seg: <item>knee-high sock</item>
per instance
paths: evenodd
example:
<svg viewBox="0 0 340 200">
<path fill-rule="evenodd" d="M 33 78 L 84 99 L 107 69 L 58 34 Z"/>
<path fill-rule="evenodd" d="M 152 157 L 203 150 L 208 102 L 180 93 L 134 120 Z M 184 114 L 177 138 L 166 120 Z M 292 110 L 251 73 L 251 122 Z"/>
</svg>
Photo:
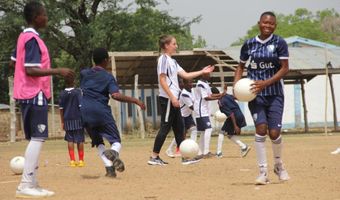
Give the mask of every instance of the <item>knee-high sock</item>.
<svg viewBox="0 0 340 200">
<path fill-rule="evenodd" d="M 79 160 L 84 160 L 84 144 L 83 143 L 79 143 L 78 145 L 77 143 L 78 154 Z"/>
<path fill-rule="evenodd" d="M 115 142 L 111 145 L 111 149 L 119 153 L 121 149 L 121 143 L 117 142 Z"/>
<path fill-rule="evenodd" d="M 227 137 L 236 144 L 242 149 L 245 149 L 247 147 L 246 144 L 245 144 L 241 141 L 240 140 L 238 136 L 234 135 L 231 135 Z"/>
<path fill-rule="evenodd" d="M 210 152 L 210 142 L 212 130 L 212 128 L 208 128 L 210 129 L 206 129 L 204 135 L 204 149 L 203 154 L 206 154 Z"/>
<path fill-rule="evenodd" d="M 204 150 L 204 133 L 205 132 L 199 131 L 200 135 L 199 148 L 199 150 L 198 155 L 202 155 Z"/>
<path fill-rule="evenodd" d="M 194 126 L 189 129 L 190 133 L 190 138 L 196 142 L 197 140 L 197 130 L 196 126 Z"/>
<path fill-rule="evenodd" d="M 255 147 L 256 151 L 257 159 L 258 164 L 261 171 L 263 170 L 267 171 L 267 164 L 266 151 L 265 146 L 266 136 L 262 136 L 257 134 L 255 134 Z"/>
<path fill-rule="evenodd" d="M 105 150 L 106 150 L 104 145 L 103 144 L 99 144 L 101 145 L 98 145 L 97 150 L 98 148 L 98 154 L 102 160 L 106 168 L 107 167 L 113 166 L 112 160 L 111 162 L 104 154 L 103 154 Z"/>
<path fill-rule="evenodd" d="M 281 134 L 276 140 L 272 140 L 272 146 L 274 161 L 275 164 L 282 163 L 282 139 Z"/>
<path fill-rule="evenodd" d="M 222 132 L 220 132 L 218 136 L 217 145 L 217 151 L 216 152 L 217 154 L 222 152 L 222 148 L 224 139 L 224 133 Z"/>
<path fill-rule="evenodd" d="M 174 147 L 178 144 L 176 144 L 176 140 L 174 137 L 170 144 L 168 148 L 169 151 L 173 152 Z"/>
<path fill-rule="evenodd" d="M 21 182 L 18 188 L 35 187 L 37 183 L 36 176 L 38 168 L 39 157 L 44 140 L 37 140 L 31 139 L 31 140 L 28 145 L 25 152 L 25 160 L 23 172 Z"/>
</svg>

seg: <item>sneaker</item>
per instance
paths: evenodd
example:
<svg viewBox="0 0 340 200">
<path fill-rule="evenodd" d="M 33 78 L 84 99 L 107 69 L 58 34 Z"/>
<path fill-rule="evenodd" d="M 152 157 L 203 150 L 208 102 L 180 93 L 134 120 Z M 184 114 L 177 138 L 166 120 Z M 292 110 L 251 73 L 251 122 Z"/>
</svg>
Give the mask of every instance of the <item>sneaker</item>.
<svg viewBox="0 0 340 200">
<path fill-rule="evenodd" d="M 183 165 L 187 165 L 194 164 L 200 161 L 200 159 L 198 159 L 198 160 L 194 158 L 195 159 L 188 159 L 182 158 L 182 163 Z"/>
<path fill-rule="evenodd" d="M 41 186 L 36 186 L 36 189 L 46 193 L 47 194 L 47 198 L 48 197 L 55 195 L 55 192 L 51 191 L 48 190 L 40 187 Z"/>
<path fill-rule="evenodd" d="M 116 170 L 120 172 L 123 172 L 125 170 L 125 166 L 123 162 L 119 157 L 119 153 L 118 152 L 111 149 L 107 149 L 109 150 L 105 150 L 103 154 L 110 160 L 113 162 L 113 165 Z"/>
<path fill-rule="evenodd" d="M 85 166 L 85 162 L 82 160 L 80 160 L 78 164 L 78 167 L 84 167 Z"/>
<path fill-rule="evenodd" d="M 199 155 L 197 155 L 197 156 L 193 158 L 196 160 L 200 160 L 204 158 L 203 154 Z"/>
<path fill-rule="evenodd" d="M 112 166 L 108 167 L 106 167 L 105 166 L 106 172 L 105 176 L 108 177 L 115 178 L 117 175 L 115 171 L 115 168 Z"/>
<path fill-rule="evenodd" d="M 330 153 L 333 155 L 335 155 L 340 153 L 340 148 L 338 148 Z"/>
<path fill-rule="evenodd" d="M 203 155 L 203 158 L 206 159 L 214 157 L 214 153 L 213 155 L 211 152 L 207 152 L 209 153 Z"/>
<path fill-rule="evenodd" d="M 16 193 L 16 198 L 41 198 L 48 197 L 48 193 L 44 190 L 42 190 L 35 188 L 28 188 L 30 187 L 21 189 L 17 188 Z"/>
<path fill-rule="evenodd" d="M 166 153 L 167 156 L 171 158 L 175 158 L 175 156 L 172 150 L 171 149 L 167 149 L 165 153 Z"/>
<path fill-rule="evenodd" d="M 255 185 L 265 185 L 269 183 L 268 174 L 266 171 L 261 171 L 259 175 L 256 179 L 255 181 Z"/>
<path fill-rule="evenodd" d="M 282 164 L 283 163 L 277 163 L 279 164 L 275 164 L 274 167 L 274 172 L 279 178 L 279 180 L 284 181 L 288 181 L 290 178 L 287 172 L 284 168 Z"/>
<path fill-rule="evenodd" d="M 150 157 L 150 160 L 148 162 L 149 165 L 166 165 L 169 163 L 164 161 L 158 156 L 156 158 Z"/>
<path fill-rule="evenodd" d="M 70 167 L 76 167 L 77 165 L 76 161 L 72 160 L 71 160 L 69 164 Z"/>
<path fill-rule="evenodd" d="M 242 159 L 244 157 L 246 157 L 246 156 L 251 149 L 251 146 L 250 148 L 247 144 L 246 147 L 243 149 L 241 149 L 241 155 Z"/>
<path fill-rule="evenodd" d="M 220 153 L 216 153 L 216 157 L 218 158 L 222 158 L 223 156 L 222 152 L 218 152 Z"/>
</svg>

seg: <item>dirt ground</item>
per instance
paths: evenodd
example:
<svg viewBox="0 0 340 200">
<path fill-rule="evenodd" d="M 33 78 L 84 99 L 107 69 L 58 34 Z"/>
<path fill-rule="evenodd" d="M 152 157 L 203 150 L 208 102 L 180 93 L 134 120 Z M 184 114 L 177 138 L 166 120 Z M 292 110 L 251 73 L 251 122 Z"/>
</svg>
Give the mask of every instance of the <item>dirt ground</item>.
<svg viewBox="0 0 340 200">
<path fill-rule="evenodd" d="M 222 159 L 216 158 L 206 159 L 194 165 L 183 166 L 178 158 L 166 158 L 163 147 L 161 156 L 171 164 L 167 166 L 148 166 L 147 162 L 153 145 L 153 139 L 123 139 L 123 146 L 121 157 L 126 165 L 126 171 L 119 174 L 116 179 L 111 179 L 104 176 L 105 171 L 102 163 L 97 154 L 96 149 L 92 149 L 89 143 L 86 144 L 85 156 L 86 166 L 82 168 L 74 168 L 68 167 L 68 157 L 66 143 L 62 140 L 51 140 L 46 142 L 40 160 L 40 166 L 39 177 L 40 185 L 56 192 L 55 196 L 48 199 L 59 200 L 107 200 L 111 199 L 126 200 L 197 200 L 217 200 L 224 199 L 247 200 L 251 199 L 260 200 L 275 200 L 282 199 L 299 200 L 303 199 L 340 200 L 340 155 L 329 155 L 340 143 L 340 134 L 336 133 L 331 136 L 324 136 L 320 134 L 306 135 L 284 135 L 284 157 L 285 165 L 291 177 L 291 181 L 280 183 L 272 170 L 272 155 L 270 142 L 267 138 L 267 151 L 270 172 L 269 176 L 271 183 L 265 186 L 257 186 L 253 184 L 258 172 L 255 159 L 255 152 L 253 147 L 246 158 L 240 158 L 240 153 L 238 148 L 226 138 L 223 149 L 225 155 Z M 13 156 L 23 155 L 27 142 L 23 141 L 12 144 L 8 143 L 0 143 L 0 200 L 14 199 L 16 187 L 20 179 L 20 175 L 14 175 L 9 168 L 9 161 Z M 243 141 L 253 146 L 253 136 L 241 136 Z M 216 137 L 213 137 L 211 145 L 212 153 L 216 148 Z M 169 145 L 170 137 L 165 144 Z"/>
</svg>

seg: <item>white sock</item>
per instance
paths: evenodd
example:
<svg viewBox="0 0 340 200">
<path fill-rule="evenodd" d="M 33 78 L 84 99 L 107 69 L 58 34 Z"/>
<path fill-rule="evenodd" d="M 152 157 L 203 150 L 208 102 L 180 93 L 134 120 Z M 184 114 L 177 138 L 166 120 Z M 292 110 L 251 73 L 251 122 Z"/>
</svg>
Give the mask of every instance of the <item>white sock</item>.
<svg viewBox="0 0 340 200">
<path fill-rule="evenodd" d="M 168 152 L 169 151 L 173 152 L 174 147 L 177 145 L 176 140 L 174 137 L 170 144 L 168 148 Z"/>
<path fill-rule="evenodd" d="M 245 149 L 247 147 L 246 144 L 245 144 L 241 141 L 240 140 L 238 136 L 234 135 L 230 135 L 230 137 L 228 134 L 228 138 L 236 144 L 242 149 Z"/>
<path fill-rule="evenodd" d="M 205 132 L 199 131 L 200 135 L 199 148 L 199 150 L 198 155 L 202 155 L 204 150 L 204 133 Z"/>
<path fill-rule="evenodd" d="M 36 140 L 32 138 L 27 146 L 25 153 L 25 160 L 23 172 L 21 181 L 19 187 L 21 189 L 29 187 L 35 187 L 37 182 L 36 177 L 37 170 L 39 159 L 39 157 L 42 147 L 44 141 L 42 140 Z"/>
<path fill-rule="evenodd" d="M 117 142 L 116 142 L 111 145 L 111 149 L 119 153 L 121 149 L 121 143 Z"/>
<path fill-rule="evenodd" d="M 197 130 L 196 126 L 194 126 L 189 129 L 190 133 L 190 138 L 196 142 L 197 140 Z"/>
<path fill-rule="evenodd" d="M 212 128 L 208 128 L 210 129 L 206 129 L 204 135 L 204 149 L 203 153 L 206 154 L 210 152 L 210 142 L 212 130 Z"/>
<path fill-rule="evenodd" d="M 98 145 L 97 150 L 98 148 L 98 154 L 102 160 L 106 168 L 107 167 L 113 166 L 112 160 L 111 162 L 104 154 L 103 154 L 105 150 L 106 150 L 104 145 L 103 144 L 99 144 L 101 145 Z"/>
<path fill-rule="evenodd" d="M 222 147 L 224 139 L 224 133 L 222 132 L 220 132 L 218 136 L 217 145 L 217 149 L 216 153 L 218 154 L 222 152 Z"/>
<path fill-rule="evenodd" d="M 262 136 L 257 134 L 255 134 L 255 146 L 257 158 L 258 165 L 261 171 L 267 171 L 267 162 L 266 153 L 265 144 L 266 136 Z"/>
<path fill-rule="evenodd" d="M 275 164 L 282 163 L 282 158 L 281 160 L 282 152 L 282 139 L 281 134 L 276 140 L 272 140 L 272 146 L 274 161 Z"/>
</svg>

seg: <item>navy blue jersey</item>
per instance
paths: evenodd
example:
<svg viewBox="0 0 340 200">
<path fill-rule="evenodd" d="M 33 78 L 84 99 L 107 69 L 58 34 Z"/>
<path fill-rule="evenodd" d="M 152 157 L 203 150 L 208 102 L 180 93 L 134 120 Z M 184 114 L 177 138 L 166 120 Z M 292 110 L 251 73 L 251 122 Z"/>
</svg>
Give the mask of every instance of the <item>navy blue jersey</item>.
<svg viewBox="0 0 340 200">
<path fill-rule="evenodd" d="M 81 104 L 80 105 L 81 99 L 81 89 L 67 88 L 61 92 L 59 98 L 59 108 L 63 110 L 64 125 L 64 129 L 68 131 L 69 130 L 77 130 L 82 129 L 82 123 L 80 110 Z"/>
<path fill-rule="evenodd" d="M 262 40 L 257 36 L 246 41 L 243 45 L 241 49 L 240 58 L 240 62 L 246 63 L 249 58 L 249 64 L 247 68 L 247 77 L 253 80 L 265 80 L 269 79 L 275 75 L 279 71 L 281 67 L 280 60 L 284 59 L 288 59 L 289 56 L 287 44 L 284 39 L 276 35 L 272 35 L 265 40 Z M 265 96 L 278 95 L 283 96 L 283 80 L 281 80 L 263 89 L 258 95 Z"/>
<path fill-rule="evenodd" d="M 117 83 L 113 75 L 109 73 L 104 69 L 100 67 L 92 67 L 94 68 L 85 69 L 81 71 L 81 79 L 80 83 L 83 94 L 81 110 L 84 123 L 91 127 L 99 126 L 114 122 L 114 120 L 111 112 L 111 108 L 108 104 L 111 94 L 119 92 L 119 88 Z"/>
<path fill-rule="evenodd" d="M 235 101 L 234 96 L 227 94 L 226 93 L 218 102 L 219 108 L 222 113 L 223 113 L 229 118 L 232 113 L 234 113 L 236 119 L 237 118 L 239 117 L 239 115 L 243 115 L 241 111 L 237 102 Z"/>
</svg>

